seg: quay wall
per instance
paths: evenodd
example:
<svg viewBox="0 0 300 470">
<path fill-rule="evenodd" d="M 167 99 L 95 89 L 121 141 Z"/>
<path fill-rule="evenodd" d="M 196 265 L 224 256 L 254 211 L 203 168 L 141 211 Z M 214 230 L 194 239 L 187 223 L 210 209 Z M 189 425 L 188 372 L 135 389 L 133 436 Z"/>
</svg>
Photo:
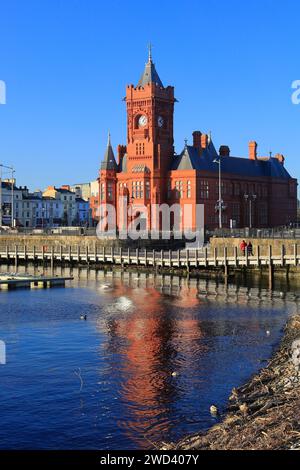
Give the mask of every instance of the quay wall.
<svg viewBox="0 0 300 470">
<path fill-rule="evenodd" d="M 31 250 L 34 246 L 37 249 L 42 249 L 43 246 L 47 251 L 53 247 L 51 246 L 58 247 L 62 246 L 65 248 L 70 247 L 74 248 L 80 246 L 83 250 L 87 248 L 91 251 L 95 248 L 110 247 L 116 248 L 121 247 L 156 249 L 175 249 L 184 247 L 184 242 L 180 240 L 153 240 L 149 239 L 141 240 L 122 240 L 111 238 L 100 239 L 96 236 L 88 235 L 57 235 L 53 234 L 49 235 L 37 234 L 20 234 L 0 234 L 0 247 L 4 248 L 8 246 L 12 248 L 16 246 L 22 247 L 26 245 L 27 249 Z"/>
</svg>

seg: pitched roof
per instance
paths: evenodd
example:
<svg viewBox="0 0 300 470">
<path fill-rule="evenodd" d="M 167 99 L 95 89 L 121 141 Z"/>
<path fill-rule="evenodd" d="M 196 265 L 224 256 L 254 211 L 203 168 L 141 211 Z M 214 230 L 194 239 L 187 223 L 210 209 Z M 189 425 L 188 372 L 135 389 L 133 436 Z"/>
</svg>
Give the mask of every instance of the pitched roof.
<svg viewBox="0 0 300 470">
<path fill-rule="evenodd" d="M 137 86 L 139 87 L 143 87 L 148 84 L 153 83 L 163 88 L 163 85 L 158 74 L 156 70 L 155 65 L 152 60 L 151 52 L 151 48 L 150 47 L 149 52 L 148 62 L 146 63 L 144 71 L 139 81 Z"/>
<path fill-rule="evenodd" d="M 132 173 L 150 173 L 150 169 L 144 164 L 139 164 L 135 165 L 132 169 Z"/>
<path fill-rule="evenodd" d="M 108 138 L 107 147 L 105 153 L 104 158 L 101 164 L 101 169 L 104 170 L 117 170 L 117 164 L 115 159 L 113 150 L 111 145 L 110 134 L 108 134 Z"/>
<path fill-rule="evenodd" d="M 282 179 L 291 179 L 290 175 L 283 165 L 275 158 L 271 157 L 266 160 L 252 160 L 245 158 L 229 156 L 221 157 L 218 154 L 214 146 L 211 140 L 209 144 L 200 157 L 197 150 L 195 147 L 186 145 L 181 154 L 174 157 L 171 163 L 171 170 L 187 170 L 191 169 L 216 173 L 218 172 L 218 165 L 213 161 L 217 158 L 221 158 L 221 163 L 222 173 L 233 174 L 248 177 L 270 177 Z"/>
</svg>

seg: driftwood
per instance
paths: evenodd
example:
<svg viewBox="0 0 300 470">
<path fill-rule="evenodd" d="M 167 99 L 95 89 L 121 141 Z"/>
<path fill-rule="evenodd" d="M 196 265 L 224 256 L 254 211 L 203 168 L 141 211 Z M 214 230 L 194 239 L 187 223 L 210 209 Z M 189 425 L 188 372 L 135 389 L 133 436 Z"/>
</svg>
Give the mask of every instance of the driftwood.
<svg viewBox="0 0 300 470">
<path fill-rule="evenodd" d="M 265 368 L 245 385 L 237 389 L 233 389 L 229 401 L 227 413 L 223 418 L 222 422 L 214 426 L 206 432 L 186 438 L 177 443 L 165 444 L 160 448 L 167 450 L 177 449 L 216 450 L 259 450 L 300 449 L 300 316 L 296 315 L 288 321 L 280 346 L 278 350 Z"/>
</svg>

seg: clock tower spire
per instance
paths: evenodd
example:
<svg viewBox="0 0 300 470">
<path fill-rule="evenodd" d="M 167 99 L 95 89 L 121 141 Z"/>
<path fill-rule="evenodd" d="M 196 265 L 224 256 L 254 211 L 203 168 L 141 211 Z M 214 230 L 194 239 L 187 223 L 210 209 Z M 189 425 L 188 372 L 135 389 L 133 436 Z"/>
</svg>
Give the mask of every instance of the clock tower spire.
<svg viewBox="0 0 300 470">
<path fill-rule="evenodd" d="M 127 172 L 135 171 L 137 165 L 147 167 L 152 179 L 152 187 L 162 201 L 166 199 L 166 189 L 165 180 L 170 167 L 170 162 L 174 154 L 173 139 L 173 122 L 174 104 L 175 100 L 174 95 L 174 88 L 170 86 L 164 87 L 164 86 L 156 70 L 152 57 L 152 49 L 149 45 L 148 59 L 143 73 L 137 85 L 128 85 L 126 92 L 127 120 Z"/>
</svg>

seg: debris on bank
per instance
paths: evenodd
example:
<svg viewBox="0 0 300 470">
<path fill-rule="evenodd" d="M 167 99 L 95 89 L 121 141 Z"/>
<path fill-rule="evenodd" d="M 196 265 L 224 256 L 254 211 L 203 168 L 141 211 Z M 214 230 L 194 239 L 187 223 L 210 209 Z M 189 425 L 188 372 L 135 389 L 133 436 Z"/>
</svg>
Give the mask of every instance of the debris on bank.
<svg viewBox="0 0 300 470">
<path fill-rule="evenodd" d="M 237 389 L 233 389 L 229 400 L 228 411 L 221 423 L 214 426 L 206 432 L 191 436 L 176 443 L 164 444 L 160 447 L 164 450 L 173 450 L 177 449 L 186 450 L 272 450 L 287 449 L 300 450 L 300 315 L 295 315 L 288 322 L 285 328 L 284 336 L 278 349 L 266 368 L 256 375 L 245 385 Z"/>
</svg>

